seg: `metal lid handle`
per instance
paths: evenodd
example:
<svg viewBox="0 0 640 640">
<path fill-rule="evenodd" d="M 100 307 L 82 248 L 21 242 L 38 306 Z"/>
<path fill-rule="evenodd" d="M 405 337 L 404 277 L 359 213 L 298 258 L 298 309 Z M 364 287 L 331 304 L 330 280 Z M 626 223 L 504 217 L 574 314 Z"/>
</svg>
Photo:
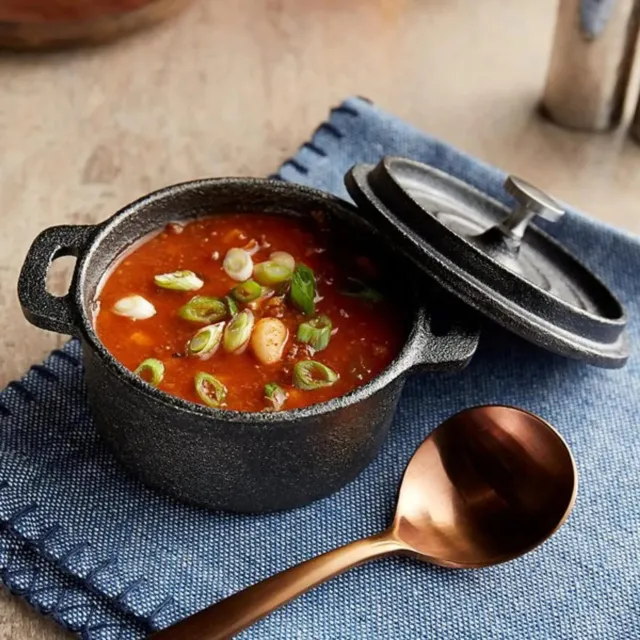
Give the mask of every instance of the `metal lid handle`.
<svg viewBox="0 0 640 640">
<path fill-rule="evenodd" d="M 517 204 L 506 219 L 497 226 L 499 230 L 518 246 L 523 237 L 529 223 L 535 216 L 539 216 L 549 221 L 555 222 L 563 216 L 564 211 L 558 203 L 538 188 L 521 179 L 514 176 L 509 176 L 504 185 L 506 191 L 516 200 Z"/>
</svg>

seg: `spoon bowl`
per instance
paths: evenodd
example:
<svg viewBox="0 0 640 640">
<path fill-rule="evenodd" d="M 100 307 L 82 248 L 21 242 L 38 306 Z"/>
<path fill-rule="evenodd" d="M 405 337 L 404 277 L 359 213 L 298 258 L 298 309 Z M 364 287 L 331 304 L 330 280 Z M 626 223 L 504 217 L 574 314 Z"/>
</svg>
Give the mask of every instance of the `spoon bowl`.
<svg viewBox="0 0 640 640">
<path fill-rule="evenodd" d="M 354 542 L 302 563 L 231 596 L 154 636 L 158 640 L 222 640 L 229 638 L 304 592 L 350 568 L 376 558 L 396 554 L 409 555 L 430 563 L 453 568 L 479 568 L 513 560 L 544 542 L 562 525 L 573 508 L 577 487 L 577 471 L 568 446 L 553 427 L 539 417 L 517 408 L 502 406 L 483 406 L 466 410 L 448 419 L 432 432 L 410 459 L 401 484 L 395 518 L 390 528 L 380 534 Z"/>
<path fill-rule="evenodd" d="M 399 494 L 395 520 L 391 530 L 419 559 L 450 568 L 480 568 L 508 561 L 527 553 L 550 537 L 567 518 L 574 504 L 577 486 L 577 472 L 569 449 L 557 431 L 541 418 L 522 410 L 504 406 L 483 406 L 466 410 L 450 418 L 433 431 L 414 454 L 405 472 Z"/>
</svg>

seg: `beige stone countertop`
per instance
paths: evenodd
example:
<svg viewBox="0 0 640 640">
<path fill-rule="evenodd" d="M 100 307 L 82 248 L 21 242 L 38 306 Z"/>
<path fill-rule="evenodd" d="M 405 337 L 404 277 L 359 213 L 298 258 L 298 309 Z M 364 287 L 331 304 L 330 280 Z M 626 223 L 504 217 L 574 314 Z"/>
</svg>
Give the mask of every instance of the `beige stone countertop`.
<svg viewBox="0 0 640 640">
<path fill-rule="evenodd" d="M 443 0 L 201 0 L 181 16 L 164 25 L 107 47 L 52 54 L 0 54 L 0 213 L 3 231 L 0 237 L 0 381 L 2 387 L 66 338 L 37 330 L 24 321 L 14 292 L 19 269 L 31 240 L 44 227 L 64 223 L 91 223 L 104 219 L 126 203 L 155 188 L 198 177 L 222 175 L 265 175 L 295 151 L 332 107 L 351 94 L 366 96 L 424 130 L 534 183 L 561 199 L 611 223 L 640 233 L 640 147 L 627 139 L 623 130 L 610 135 L 568 132 L 542 120 L 535 110 L 542 91 L 555 18 L 556 0 L 483 1 Z M 0 640 L 54 640 L 68 635 L 8 594 L 0 594 Z M 70 271 L 69 262 L 56 275 L 61 281 Z"/>
</svg>

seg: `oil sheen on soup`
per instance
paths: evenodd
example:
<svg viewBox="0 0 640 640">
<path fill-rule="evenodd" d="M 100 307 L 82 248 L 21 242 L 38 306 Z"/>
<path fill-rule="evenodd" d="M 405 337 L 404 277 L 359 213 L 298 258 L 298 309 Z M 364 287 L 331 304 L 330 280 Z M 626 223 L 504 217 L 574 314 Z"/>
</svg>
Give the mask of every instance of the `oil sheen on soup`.
<svg viewBox="0 0 640 640">
<path fill-rule="evenodd" d="M 248 412 L 288 410 L 330 400 L 370 381 L 391 363 L 402 346 L 405 334 L 405 316 L 385 285 L 384 267 L 361 250 L 355 250 L 348 238 L 337 239 L 315 219 L 255 213 L 218 214 L 184 223 L 172 223 L 128 252 L 106 275 L 98 296 L 96 327 L 99 338 L 114 357 L 148 383 L 180 398 L 213 407 Z"/>
</svg>

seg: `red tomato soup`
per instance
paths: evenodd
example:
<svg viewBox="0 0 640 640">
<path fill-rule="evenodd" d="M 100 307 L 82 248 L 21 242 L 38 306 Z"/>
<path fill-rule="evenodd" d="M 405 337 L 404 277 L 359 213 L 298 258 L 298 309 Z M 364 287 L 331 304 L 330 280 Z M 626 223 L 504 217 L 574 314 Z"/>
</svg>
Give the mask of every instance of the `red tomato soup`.
<svg viewBox="0 0 640 640">
<path fill-rule="evenodd" d="M 261 214 L 221 214 L 181 224 L 170 224 L 159 233 L 141 242 L 123 257 L 106 276 L 99 294 L 96 330 L 104 345 L 123 365 L 166 392 L 196 403 L 234 410 L 251 412 L 294 409 L 338 397 L 371 380 L 390 364 L 402 347 L 406 331 L 405 316 L 383 288 L 379 265 L 353 247 L 343 248 L 328 231 L 309 219 Z"/>
</svg>

